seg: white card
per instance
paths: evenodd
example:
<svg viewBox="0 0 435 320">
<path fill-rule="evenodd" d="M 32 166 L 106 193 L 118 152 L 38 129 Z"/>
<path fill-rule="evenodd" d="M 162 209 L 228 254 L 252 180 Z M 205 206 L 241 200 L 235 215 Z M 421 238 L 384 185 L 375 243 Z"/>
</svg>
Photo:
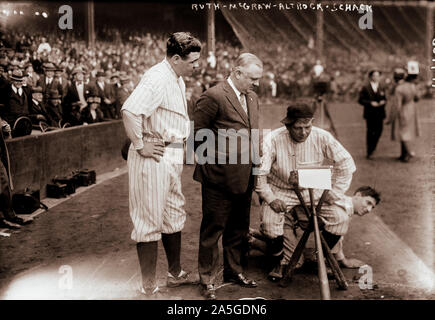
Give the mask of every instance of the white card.
<svg viewBox="0 0 435 320">
<path fill-rule="evenodd" d="M 331 180 L 332 174 L 330 168 L 326 169 L 298 169 L 298 182 L 300 187 L 305 188 L 319 189 L 330 190 L 331 188 Z"/>
</svg>

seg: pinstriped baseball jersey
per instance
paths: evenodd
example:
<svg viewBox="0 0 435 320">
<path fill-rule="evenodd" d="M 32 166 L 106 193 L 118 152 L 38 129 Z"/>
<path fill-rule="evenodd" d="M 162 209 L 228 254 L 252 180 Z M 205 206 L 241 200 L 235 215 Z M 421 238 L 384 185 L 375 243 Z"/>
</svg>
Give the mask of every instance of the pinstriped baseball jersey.
<svg viewBox="0 0 435 320">
<path fill-rule="evenodd" d="M 332 188 L 331 193 L 339 199 L 343 197 L 350 185 L 353 173 L 356 169 L 355 164 L 351 156 L 344 148 L 329 132 L 313 126 L 310 134 L 304 143 L 295 143 L 291 138 L 285 126 L 271 132 L 264 140 L 263 154 L 257 178 L 257 185 L 256 190 L 265 201 L 262 205 L 260 213 L 261 221 L 260 229 L 267 235 L 274 238 L 283 234 L 284 214 L 277 213 L 270 208 L 269 203 L 276 199 L 281 199 L 289 206 L 301 204 L 288 182 L 291 171 L 304 166 L 319 166 L 326 160 L 332 160 L 334 166 L 332 180 Z M 309 197 L 308 190 L 301 189 L 305 202 L 309 204 Z M 322 190 L 314 190 L 315 203 L 319 200 Z"/>
<path fill-rule="evenodd" d="M 150 141 L 152 137 L 157 137 L 166 142 L 179 142 L 185 140 L 189 133 L 189 121 L 185 96 L 185 84 L 181 77 L 177 76 L 167 60 L 164 60 L 147 71 L 136 88 L 125 102 L 122 109 L 131 112 L 135 121 L 128 121 L 128 117 L 123 117 L 125 126 L 131 126 L 135 128 L 126 128 L 126 132 L 132 142 L 130 146 L 127 160 L 129 181 L 129 204 L 130 214 L 133 224 L 132 239 L 138 242 L 158 241 L 161 237 L 161 233 L 173 233 L 183 230 L 186 214 L 183 208 L 185 200 L 181 190 L 181 175 L 183 167 L 183 149 L 165 148 L 164 154 L 159 163 L 151 158 L 142 157 L 136 150 L 143 148 L 143 141 Z"/>
<path fill-rule="evenodd" d="M 166 59 L 160 63 L 152 67 L 145 73 L 137 87 L 127 99 L 123 105 L 122 110 L 126 110 L 134 114 L 143 116 L 142 131 L 144 135 L 153 135 L 157 132 L 162 136 L 163 140 L 172 142 L 185 140 L 188 136 L 190 132 L 190 126 L 185 95 L 185 84 L 182 77 L 178 77 Z"/>
</svg>

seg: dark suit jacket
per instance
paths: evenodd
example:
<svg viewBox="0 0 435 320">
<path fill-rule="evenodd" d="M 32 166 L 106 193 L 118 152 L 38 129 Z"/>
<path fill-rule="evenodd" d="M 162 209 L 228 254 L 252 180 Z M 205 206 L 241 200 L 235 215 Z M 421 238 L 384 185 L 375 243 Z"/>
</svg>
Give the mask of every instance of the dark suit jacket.
<svg viewBox="0 0 435 320">
<path fill-rule="evenodd" d="M 64 117 L 64 120 L 71 123 L 76 121 L 70 117 L 72 117 L 72 104 L 76 102 L 80 101 L 79 95 L 77 89 L 75 82 L 72 82 L 69 86 L 66 94 L 63 100 L 62 106 L 63 108 L 62 112 Z M 83 92 L 84 94 L 85 99 L 87 98 L 87 94 L 92 90 L 91 86 L 89 85 L 84 84 Z"/>
<path fill-rule="evenodd" d="M 380 83 L 378 86 L 377 92 L 375 93 L 372 88 L 370 83 L 368 83 L 360 90 L 359 98 L 358 103 L 364 106 L 364 114 L 363 112 L 364 119 L 371 119 L 378 118 L 385 119 L 385 104 L 381 106 L 377 107 L 371 106 L 371 102 L 374 101 L 378 102 L 382 100 L 386 100 L 386 92 L 384 87 Z"/>
<path fill-rule="evenodd" d="M 20 96 L 14 92 L 11 85 L 9 85 L 4 92 L 4 97 L 0 100 L 4 100 L 4 106 L 0 110 L 0 117 L 7 121 L 11 127 L 13 127 L 15 120 L 19 117 L 24 115 L 28 115 L 29 111 L 29 98 L 26 93 L 27 91 L 23 89 L 23 94 Z"/>
<path fill-rule="evenodd" d="M 89 105 L 88 106 L 84 108 L 81 113 L 81 120 L 89 124 L 100 122 L 104 121 L 104 116 L 102 111 L 98 108 L 94 111 L 96 111 L 96 118 L 94 119 L 91 114 Z"/>
<path fill-rule="evenodd" d="M 37 85 L 41 87 L 43 91 L 45 101 L 47 101 L 48 95 L 51 90 L 57 90 L 60 95 L 63 95 L 63 90 L 62 86 L 57 79 L 53 77 L 53 79 L 50 85 L 47 85 L 46 83 L 46 79 L 45 75 L 38 80 Z"/>
<path fill-rule="evenodd" d="M 214 135 L 215 141 L 215 152 L 205 164 L 197 164 L 194 173 L 194 180 L 204 183 L 208 183 L 225 189 L 234 194 L 247 193 L 253 167 L 251 153 L 251 133 L 250 129 L 258 129 L 259 104 L 257 95 L 252 91 L 248 92 L 246 98 L 247 102 L 248 114 L 244 111 L 234 91 L 226 80 L 224 81 L 204 92 L 197 101 L 193 116 L 195 136 L 199 129 L 211 129 Z M 227 147 L 223 153 L 218 151 L 218 137 L 223 138 L 227 138 L 232 135 L 227 131 L 224 133 L 218 133 L 218 129 L 233 129 L 237 132 L 238 130 L 245 129 L 242 140 L 249 139 L 248 146 L 240 141 L 240 139 L 237 140 L 237 147 L 234 151 Z M 230 153 L 237 153 L 237 164 L 229 164 Z M 207 139 L 203 142 L 195 142 L 198 156 L 204 152 L 197 149 L 200 145 L 206 145 Z M 246 156 L 248 152 L 249 163 L 245 164 L 241 163 L 242 155 Z M 218 164 L 219 157 L 225 160 L 227 164 Z M 215 164 L 209 162 L 215 159 Z"/>
</svg>

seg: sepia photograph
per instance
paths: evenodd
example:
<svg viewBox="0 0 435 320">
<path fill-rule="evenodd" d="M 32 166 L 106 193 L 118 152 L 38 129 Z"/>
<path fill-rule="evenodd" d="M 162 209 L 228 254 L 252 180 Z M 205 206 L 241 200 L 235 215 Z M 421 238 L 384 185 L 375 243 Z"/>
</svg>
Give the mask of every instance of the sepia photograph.
<svg viewBox="0 0 435 320">
<path fill-rule="evenodd" d="M 1 125 L 0 264 L 0 300 L 122 300 L 159 301 L 154 311 L 171 319 L 181 316 L 197 317 L 254 316 L 272 319 L 276 301 L 325 300 L 435 300 L 435 3 L 431 1 L 310 0 L 306 1 L 97 1 L 0 1 L 0 121 Z"/>
</svg>

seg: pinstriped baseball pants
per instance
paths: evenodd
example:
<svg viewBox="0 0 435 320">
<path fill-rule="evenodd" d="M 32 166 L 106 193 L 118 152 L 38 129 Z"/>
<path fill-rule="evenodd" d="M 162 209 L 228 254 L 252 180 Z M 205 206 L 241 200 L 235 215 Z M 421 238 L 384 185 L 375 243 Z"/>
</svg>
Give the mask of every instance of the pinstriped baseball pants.
<svg viewBox="0 0 435 320">
<path fill-rule="evenodd" d="M 133 223 L 133 230 L 131 234 L 131 239 L 137 242 L 144 242 L 157 241 L 161 239 L 161 233 L 173 234 L 182 230 L 186 219 L 186 214 L 183 208 L 185 200 L 181 187 L 181 176 L 183 168 L 183 149 L 166 148 L 164 154 L 159 163 L 151 158 L 145 158 L 141 156 L 130 145 L 127 164 L 128 168 L 129 186 L 129 206 L 130 216 Z"/>
</svg>

